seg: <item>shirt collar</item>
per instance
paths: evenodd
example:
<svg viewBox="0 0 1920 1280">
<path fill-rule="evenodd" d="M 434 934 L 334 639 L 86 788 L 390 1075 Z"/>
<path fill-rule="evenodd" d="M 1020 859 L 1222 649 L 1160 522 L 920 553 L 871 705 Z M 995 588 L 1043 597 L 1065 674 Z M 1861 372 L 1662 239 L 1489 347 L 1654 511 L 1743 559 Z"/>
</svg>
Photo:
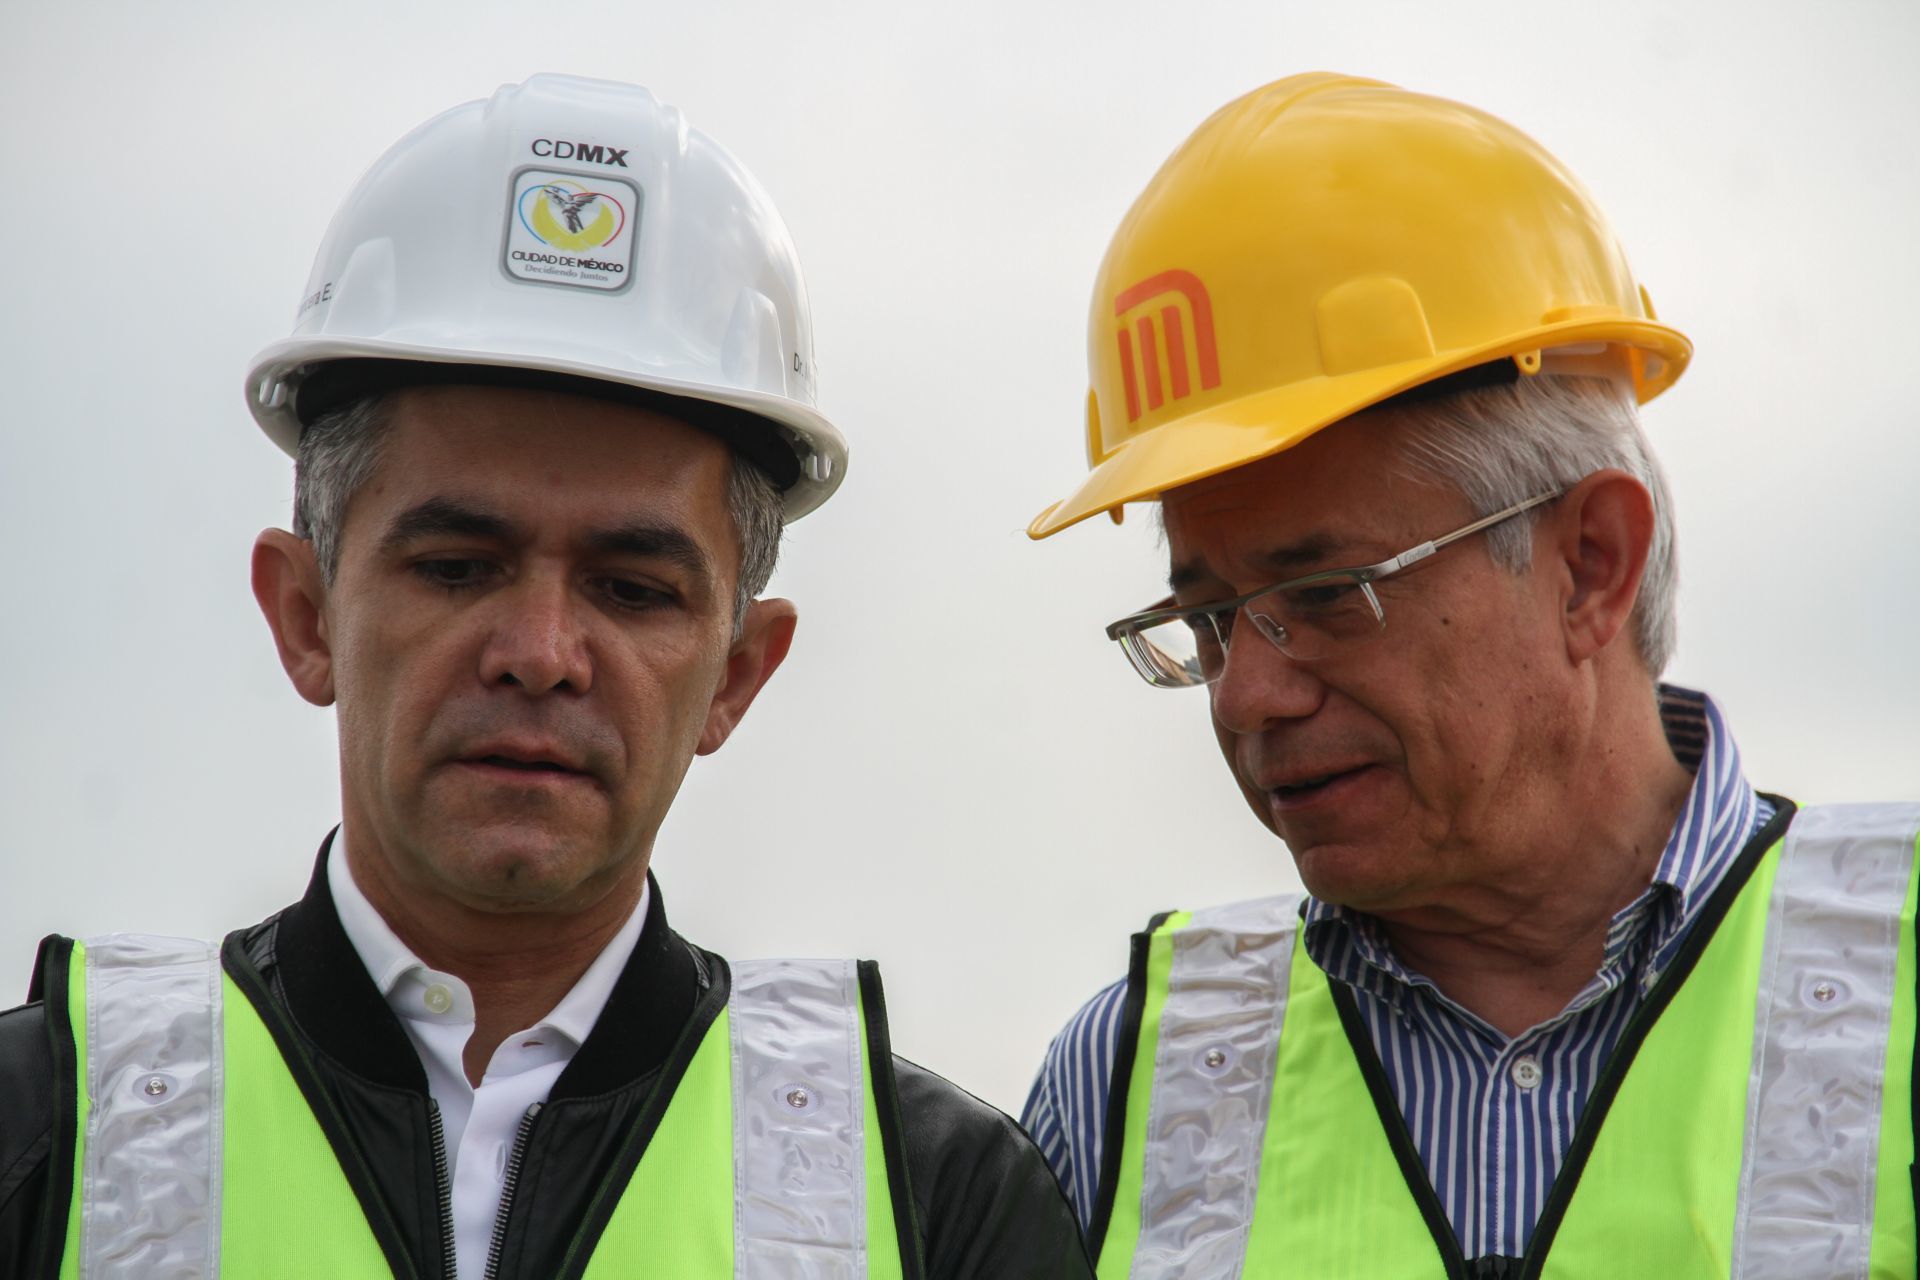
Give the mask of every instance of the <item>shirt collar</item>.
<svg viewBox="0 0 1920 1280">
<path fill-rule="evenodd" d="M 354 880 L 346 852 L 344 828 L 337 833 L 329 851 L 326 877 L 341 926 L 383 998 L 398 1016 L 419 1021 L 473 1023 L 475 1016 L 470 989 L 458 976 L 429 968 L 400 940 Z M 626 921 L 552 1011 L 527 1031 L 547 1029 L 569 1038 L 576 1046 L 585 1042 L 635 948 L 648 913 L 651 887 L 650 880 Z M 423 998 L 436 987 L 446 991 L 445 1009 Z"/>
<path fill-rule="evenodd" d="M 1663 684 L 1659 690 L 1663 726 L 1676 757 L 1694 773 L 1694 779 L 1652 878 L 1652 884 L 1673 890 L 1679 903 L 1678 917 L 1689 920 L 1719 884 L 1741 848 L 1771 812 L 1746 779 L 1739 750 L 1719 706 L 1704 693 Z"/>
<path fill-rule="evenodd" d="M 1671 951 L 1721 881 L 1748 839 L 1772 814 L 1772 806 L 1759 798 L 1745 777 L 1738 748 L 1719 708 L 1705 693 L 1665 684 L 1657 686 L 1662 724 L 1675 758 L 1695 776 L 1647 890 L 1614 916 L 1608 938 L 1607 963 L 1617 962 L 1657 914 L 1659 918 L 1653 942 L 1661 958 Z M 1308 953 L 1327 974 L 1398 1003 L 1408 987 L 1433 985 L 1401 964 L 1373 917 L 1309 897 L 1304 915 Z M 1670 910 L 1651 910 L 1663 897 L 1672 900 Z"/>
</svg>

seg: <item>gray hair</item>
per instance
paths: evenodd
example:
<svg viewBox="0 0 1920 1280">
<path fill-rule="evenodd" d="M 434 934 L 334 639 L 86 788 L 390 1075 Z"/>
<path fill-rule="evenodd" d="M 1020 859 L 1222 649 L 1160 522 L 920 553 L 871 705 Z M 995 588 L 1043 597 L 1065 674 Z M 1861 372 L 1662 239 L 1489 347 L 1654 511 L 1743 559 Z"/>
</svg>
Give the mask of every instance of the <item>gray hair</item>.
<svg viewBox="0 0 1920 1280">
<path fill-rule="evenodd" d="M 385 396 L 371 395 L 317 416 L 302 432 L 296 456 L 293 533 L 312 543 L 324 584 L 330 587 L 336 579 L 341 555 L 340 537 L 348 505 L 377 469 L 391 416 Z M 784 506 L 779 490 L 764 470 L 734 453 L 726 501 L 742 550 L 734 597 L 733 630 L 738 639 L 748 607 L 766 587 L 775 569 L 784 526 Z"/>
<path fill-rule="evenodd" d="M 1634 394 L 1630 386 L 1605 378 L 1542 375 L 1384 406 L 1378 412 L 1396 425 L 1410 478 L 1444 481 L 1462 492 L 1476 515 L 1489 515 L 1540 494 L 1565 489 L 1601 469 L 1620 469 L 1638 478 L 1652 494 L 1655 516 L 1653 539 L 1631 621 L 1636 647 L 1650 675 L 1657 678 L 1672 657 L 1676 636 L 1677 563 L 1670 488 L 1640 426 Z M 1485 536 L 1494 562 L 1516 574 L 1531 567 L 1532 516 L 1493 527 Z"/>
</svg>

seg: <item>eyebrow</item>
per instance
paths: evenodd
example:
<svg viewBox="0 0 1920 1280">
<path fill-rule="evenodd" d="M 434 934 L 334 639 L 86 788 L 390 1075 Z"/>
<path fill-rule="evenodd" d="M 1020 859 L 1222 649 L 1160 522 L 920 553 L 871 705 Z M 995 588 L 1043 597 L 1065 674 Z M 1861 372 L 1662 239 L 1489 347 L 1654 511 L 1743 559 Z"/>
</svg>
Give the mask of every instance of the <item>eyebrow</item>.
<svg viewBox="0 0 1920 1280">
<path fill-rule="evenodd" d="M 674 564 L 701 580 L 703 585 L 714 576 L 712 562 L 704 548 L 681 528 L 671 525 L 637 522 L 611 529 L 594 531 L 586 540 L 588 548 L 598 553 L 621 555 L 642 559 L 662 559 Z"/>
<path fill-rule="evenodd" d="M 419 538 L 450 535 L 472 537 L 505 542 L 516 541 L 519 530 L 512 522 L 501 516 L 444 497 L 435 497 L 416 504 L 399 513 L 389 524 L 380 544 L 383 553 L 392 553 Z"/>
<path fill-rule="evenodd" d="M 1261 568 L 1273 570 L 1277 580 L 1296 571 L 1311 571 L 1312 566 L 1324 563 L 1347 544 L 1324 531 L 1276 548 L 1256 556 L 1253 563 Z M 1173 567 L 1168 578 L 1169 589 L 1176 592 L 1216 578 L 1202 560 L 1191 560 Z"/>
</svg>

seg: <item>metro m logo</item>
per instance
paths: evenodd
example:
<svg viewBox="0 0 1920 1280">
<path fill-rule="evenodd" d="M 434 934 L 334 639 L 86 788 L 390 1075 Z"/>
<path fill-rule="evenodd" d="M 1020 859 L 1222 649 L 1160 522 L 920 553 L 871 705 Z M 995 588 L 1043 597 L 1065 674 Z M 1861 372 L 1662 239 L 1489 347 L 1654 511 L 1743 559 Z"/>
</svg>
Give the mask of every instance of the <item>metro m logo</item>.
<svg viewBox="0 0 1920 1280">
<path fill-rule="evenodd" d="M 1139 282 L 1120 292 L 1115 299 L 1114 315 L 1122 321 L 1117 334 L 1128 421 L 1134 422 L 1142 415 L 1141 398 L 1144 389 L 1146 411 L 1159 408 L 1167 398 L 1178 400 L 1190 394 L 1192 389 L 1184 325 L 1179 300 L 1184 298 L 1191 313 L 1194 353 L 1200 390 L 1212 389 L 1221 383 L 1210 299 L 1199 278 L 1187 271 L 1174 268 Z M 1139 315 L 1130 328 L 1125 321 L 1127 313 L 1145 304 L 1164 299 L 1158 310 L 1158 326 L 1152 312 Z M 1166 395 L 1163 391 L 1159 348 L 1163 340 L 1166 348 Z M 1139 348 L 1137 374 L 1134 341 L 1137 333 Z"/>
</svg>

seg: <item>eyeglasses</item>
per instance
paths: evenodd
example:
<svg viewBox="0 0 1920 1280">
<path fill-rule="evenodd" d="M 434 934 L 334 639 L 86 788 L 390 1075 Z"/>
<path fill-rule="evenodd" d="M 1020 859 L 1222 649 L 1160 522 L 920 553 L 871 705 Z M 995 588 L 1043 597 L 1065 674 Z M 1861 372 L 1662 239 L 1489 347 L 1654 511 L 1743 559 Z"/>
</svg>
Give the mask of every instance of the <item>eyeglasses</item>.
<svg viewBox="0 0 1920 1280">
<path fill-rule="evenodd" d="M 1315 661 L 1378 635 L 1385 625 L 1384 610 L 1372 584 L 1432 557 L 1439 549 L 1563 496 L 1563 490 L 1528 499 L 1376 564 L 1323 571 L 1271 585 L 1229 600 L 1188 607 L 1171 605 L 1172 599 L 1108 625 L 1106 635 L 1119 643 L 1135 670 L 1150 684 L 1168 689 L 1214 683 L 1222 673 L 1238 615 L 1244 611 L 1256 630 L 1284 654 L 1297 661 Z"/>
</svg>

